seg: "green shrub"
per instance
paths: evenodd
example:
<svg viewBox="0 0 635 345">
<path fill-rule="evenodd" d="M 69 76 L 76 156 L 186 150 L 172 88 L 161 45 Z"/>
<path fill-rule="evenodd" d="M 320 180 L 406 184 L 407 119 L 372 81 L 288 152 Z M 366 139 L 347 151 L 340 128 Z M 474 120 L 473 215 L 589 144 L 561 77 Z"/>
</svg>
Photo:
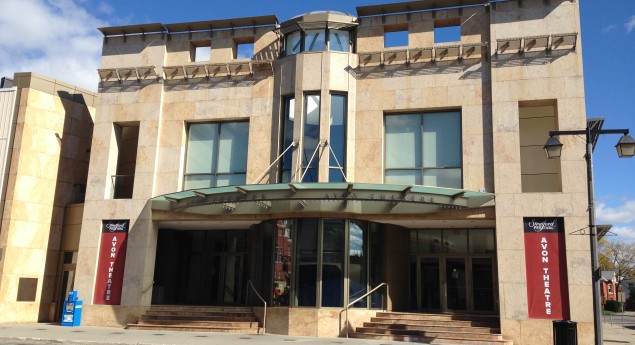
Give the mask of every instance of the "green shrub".
<svg viewBox="0 0 635 345">
<path fill-rule="evenodd" d="M 619 312 L 621 311 L 621 303 L 617 301 L 613 300 L 607 300 L 605 304 L 605 308 L 604 308 L 606 311 Z"/>
</svg>

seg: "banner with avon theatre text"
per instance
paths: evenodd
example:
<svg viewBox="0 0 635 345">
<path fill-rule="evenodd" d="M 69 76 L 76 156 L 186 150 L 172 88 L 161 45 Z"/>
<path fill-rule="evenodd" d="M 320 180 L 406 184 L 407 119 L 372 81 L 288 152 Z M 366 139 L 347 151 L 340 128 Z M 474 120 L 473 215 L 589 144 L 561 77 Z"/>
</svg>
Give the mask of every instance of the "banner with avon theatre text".
<svg viewBox="0 0 635 345">
<path fill-rule="evenodd" d="M 564 218 L 524 217 L 524 232 L 526 267 L 528 307 L 528 314 L 529 318 L 564 320 L 569 320 L 569 307 L 568 284 L 564 227 Z"/>
</svg>

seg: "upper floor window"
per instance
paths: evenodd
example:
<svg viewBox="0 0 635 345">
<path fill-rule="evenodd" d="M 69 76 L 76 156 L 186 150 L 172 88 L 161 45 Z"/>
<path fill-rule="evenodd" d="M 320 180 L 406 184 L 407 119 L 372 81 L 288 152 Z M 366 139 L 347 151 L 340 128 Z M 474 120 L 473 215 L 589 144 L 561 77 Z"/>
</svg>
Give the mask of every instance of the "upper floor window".
<svg viewBox="0 0 635 345">
<path fill-rule="evenodd" d="M 461 42 L 461 23 L 460 18 L 448 18 L 450 19 L 436 20 L 434 23 L 434 43 L 438 43 Z"/>
<path fill-rule="evenodd" d="M 281 148 L 281 152 L 285 152 L 282 158 L 282 164 L 280 181 L 283 183 L 291 182 L 293 149 L 287 150 L 294 140 L 294 136 L 293 136 L 295 117 L 294 113 L 295 109 L 295 97 L 285 97 L 284 100 L 283 129 L 283 145 Z"/>
<path fill-rule="evenodd" d="M 192 62 L 206 62 L 210 61 L 211 57 L 211 41 L 206 41 L 204 42 L 195 42 L 191 43 L 191 49 L 190 53 Z"/>
<path fill-rule="evenodd" d="M 462 154 L 461 131 L 461 112 L 437 112 L 435 113 L 388 115 L 385 119 L 385 183 L 424 185 L 451 188 L 462 188 Z"/>
<path fill-rule="evenodd" d="M 296 31 L 286 34 L 285 39 L 285 53 L 287 56 L 299 53 L 303 51 L 323 51 L 327 50 L 332 51 L 350 52 L 350 32 L 345 30 L 329 29 L 310 29 L 303 31 Z"/>
<path fill-rule="evenodd" d="M 133 196 L 133 192 L 139 135 L 139 123 L 127 123 L 125 124 L 114 124 L 114 132 L 116 140 L 113 143 L 117 146 L 113 150 L 117 152 L 117 157 L 115 175 L 111 175 L 112 191 L 112 199 L 131 199 Z"/>
<path fill-rule="evenodd" d="M 306 94 L 304 98 L 304 112 L 301 120 L 302 128 L 302 135 L 300 144 L 301 150 L 297 151 L 300 156 L 301 168 L 294 172 L 293 155 L 293 150 L 289 149 L 294 140 L 295 119 L 295 100 L 292 96 L 283 98 L 284 108 L 282 126 L 282 141 L 281 152 L 285 152 L 282 157 L 280 181 L 286 183 L 299 180 L 303 175 L 302 182 L 318 182 L 319 161 L 328 156 L 329 169 L 328 182 L 345 182 L 346 136 L 346 128 L 347 98 L 346 94 L 332 93 L 331 98 L 330 116 L 323 121 L 329 120 L 328 142 L 330 147 L 323 150 L 319 148 L 321 137 L 320 127 L 321 123 L 321 98 L 319 94 Z"/>
<path fill-rule="evenodd" d="M 254 54 L 254 37 L 242 37 L 244 38 L 234 39 L 234 44 L 233 59 L 244 59 L 249 58 L 249 59 L 253 58 Z"/>
<path fill-rule="evenodd" d="M 403 25 L 397 26 L 384 26 L 384 47 L 386 48 L 397 47 L 408 46 L 408 27 Z"/>
<path fill-rule="evenodd" d="M 329 156 L 329 182 L 344 182 L 346 173 L 345 168 L 346 134 L 346 125 L 347 97 L 343 94 L 331 94 L 331 112 L 329 122 L 329 141 L 330 149 L 332 152 Z"/>
<path fill-rule="evenodd" d="M 329 29 L 329 50 L 334 51 L 348 52 L 350 44 L 350 35 L 349 31 L 343 30 Z"/>
<path fill-rule="evenodd" d="M 320 154 L 318 147 L 320 140 L 320 94 L 307 94 L 305 97 L 305 113 L 303 125 L 304 129 L 304 134 L 303 141 L 301 145 L 302 149 L 302 182 L 318 182 L 318 169 Z"/>
<path fill-rule="evenodd" d="M 321 51 L 325 50 L 326 46 L 326 42 L 325 31 L 324 29 L 318 30 L 305 30 L 305 38 L 304 51 Z"/>
<path fill-rule="evenodd" d="M 249 135 L 249 122 L 222 122 L 220 123 L 202 123 L 190 124 L 188 131 L 186 163 L 184 181 L 184 190 L 245 184 L 246 180 L 247 150 L 247 139 Z"/>
<path fill-rule="evenodd" d="M 285 50 L 285 54 L 288 55 L 292 55 L 301 52 L 301 46 L 302 40 L 301 33 L 300 31 L 296 31 L 286 35 Z"/>
</svg>

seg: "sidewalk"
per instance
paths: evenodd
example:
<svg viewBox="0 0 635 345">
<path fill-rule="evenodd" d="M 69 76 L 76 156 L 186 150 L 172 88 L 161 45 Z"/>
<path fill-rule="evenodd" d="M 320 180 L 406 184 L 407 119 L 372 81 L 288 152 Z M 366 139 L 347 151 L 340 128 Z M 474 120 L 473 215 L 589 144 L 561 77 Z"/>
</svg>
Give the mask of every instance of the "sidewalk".
<svg viewBox="0 0 635 345">
<path fill-rule="evenodd" d="M 248 345 L 281 344 L 285 343 L 296 344 L 325 344 L 370 345 L 403 345 L 403 342 L 397 342 L 339 338 L 322 338 L 276 335 L 256 335 L 221 333 L 182 332 L 129 330 L 118 328 L 86 327 L 63 327 L 57 324 L 38 323 L 36 324 L 0 324 L 0 344 L 7 344 L 77 344 L 100 345 L 126 344 L 145 345 L 166 345 L 170 344 L 189 345 L 225 345 L 229 344 Z"/>
<path fill-rule="evenodd" d="M 635 344 L 635 324 L 631 321 L 625 321 L 624 325 L 622 325 L 622 322 L 619 316 L 616 316 L 612 319 L 605 318 L 603 325 L 603 337 L 605 345 L 631 344 Z M 631 319 L 635 314 L 627 312 L 627 314 L 631 314 Z"/>
<path fill-rule="evenodd" d="M 399 342 L 338 338 L 322 338 L 276 335 L 258 335 L 215 333 L 185 332 L 153 331 L 128 330 L 119 328 L 87 327 L 63 327 L 57 324 L 40 323 L 36 324 L 0 324 L 0 344 L 51 344 L 121 345 L 125 344 L 146 345 L 169 345 L 173 344 L 194 345 L 224 345 L 228 344 L 245 345 L 258 345 L 287 343 L 302 344 L 320 344 L 373 345 L 402 345 L 407 343 Z M 607 320 L 603 325 L 605 345 L 635 344 L 635 325 L 627 323 L 622 328 L 621 321 L 613 319 L 613 325 Z"/>
</svg>

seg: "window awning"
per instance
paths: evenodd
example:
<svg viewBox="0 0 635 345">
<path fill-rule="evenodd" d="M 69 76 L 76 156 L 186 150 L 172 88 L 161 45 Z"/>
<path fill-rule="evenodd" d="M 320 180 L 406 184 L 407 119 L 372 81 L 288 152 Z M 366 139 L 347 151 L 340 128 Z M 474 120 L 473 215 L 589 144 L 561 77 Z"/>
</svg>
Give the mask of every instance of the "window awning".
<svg viewBox="0 0 635 345">
<path fill-rule="evenodd" d="M 151 208 L 155 210 L 214 215 L 242 215 L 259 214 L 328 212 L 356 214 L 420 214 L 481 207 L 494 206 L 494 194 L 447 188 L 385 184 L 349 183 L 290 183 L 288 184 L 263 184 L 196 189 L 162 195 L 151 199 Z"/>
</svg>

